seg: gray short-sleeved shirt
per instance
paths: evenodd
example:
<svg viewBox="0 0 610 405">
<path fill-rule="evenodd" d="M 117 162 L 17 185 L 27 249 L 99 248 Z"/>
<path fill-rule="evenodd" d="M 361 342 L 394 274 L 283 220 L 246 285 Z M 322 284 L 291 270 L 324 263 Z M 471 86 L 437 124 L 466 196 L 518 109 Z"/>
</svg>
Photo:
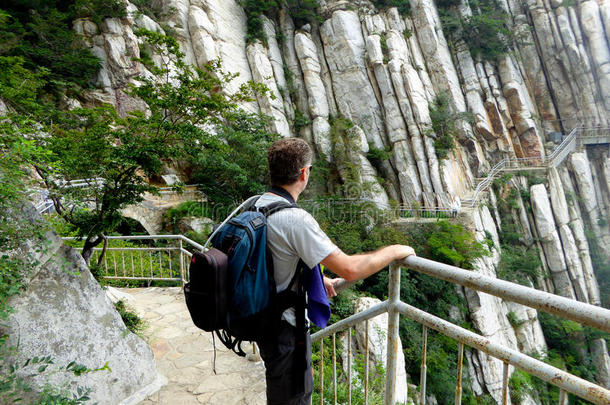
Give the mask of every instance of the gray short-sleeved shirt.
<svg viewBox="0 0 610 405">
<path fill-rule="evenodd" d="M 267 241 L 273 257 L 275 279 L 278 292 L 285 290 L 288 286 L 296 270 L 300 257 L 308 267 L 312 268 L 338 248 L 321 229 L 318 223 L 309 213 L 302 209 L 285 209 L 271 215 L 268 219 Z M 255 207 L 262 207 L 278 201 L 288 202 L 285 198 L 269 193 L 264 193 L 257 202 Z"/>
</svg>

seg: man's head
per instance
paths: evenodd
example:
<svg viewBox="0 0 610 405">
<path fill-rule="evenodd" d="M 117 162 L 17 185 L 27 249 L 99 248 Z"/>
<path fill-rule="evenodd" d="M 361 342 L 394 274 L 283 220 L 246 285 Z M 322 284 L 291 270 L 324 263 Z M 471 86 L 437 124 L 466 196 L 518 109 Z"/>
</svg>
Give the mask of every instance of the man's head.
<svg viewBox="0 0 610 405">
<path fill-rule="evenodd" d="M 307 142 L 299 138 L 283 138 L 273 143 L 268 152 L 268 160 L 271 182 L 274 186 L 284 186 L 291 185 L 300 180 L 306 181 L 309 174 L 307 168 L 311 165 L 312 159 L 312 151 Z"/>
</svg>

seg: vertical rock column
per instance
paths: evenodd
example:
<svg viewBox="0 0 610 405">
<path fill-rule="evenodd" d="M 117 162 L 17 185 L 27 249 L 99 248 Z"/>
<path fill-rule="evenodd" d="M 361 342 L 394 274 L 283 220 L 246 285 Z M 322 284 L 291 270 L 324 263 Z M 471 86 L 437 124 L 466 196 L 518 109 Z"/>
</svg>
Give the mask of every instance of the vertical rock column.
<svg viewBox="0 0 610 405">
<path fill-rule="evenodd" d="M 408 138 L 406 126 L 394 92 L 391 78 L 388 70 L 384 63 L 384 57 L 381 46 L 380 37 L 377 33 L 367 36 L 366 43 L 368 58 L 373 70 L 382 100 L 385 114 L 385 120 L 389 141 L 392 146 L 393 156 L 393 165 L 398 173 L 402 201 L 407 204 L 421 201 L 422 188 L 420 183 L 418 171 Z"/>
<path fill-rule="evenodd" d="M 309 33 L 303 32 L 296 32 L 294 38 L 294 46 L 303 74 L 303 80 L 307 93 L 308 107 L 307 111 L 312 118 L 312 129 L 314 142 L 319 154 L 324 155 L 329 162 L 332 155 L 332 147 L 329 133 L 330 131 L 330 125 L 328 121 L 329 113 L 329 109 L 324 85 L 320 77 L 321 70 L 316 47 Z"/>
<path fill-rule="evenodd" d="M 556 294 L 572 299 L 576 298 L 568 271 L 561 240 L 557 231 L 550 201 L 545 187 L 542 183 L 531 187 L 530 192 L 534 218 L 539 237 L 545 254 L 548 268 L 550 271 Z"/>
<path fill-rule="evenodd" d="M 292 134 L 284 112 L 284 104 L 282 96 L 279 91 L 275 77 L 273 67 L 263 44 L 258 41 L 246 46 L 246 52 L 254 81 L 265 84 L 270 91 L 264 94 L 257 94 L 259 106 L 262 112 L 272 117 L 271 127 L 273 131 L 284 137 L 288 137 Z"/>
<path fill-rule="evenodd" d="M 370 190 L 364 190 L 363 194 L 372 199 L 379 206 L 386 207 L 389 202 L 389 198 L 377 180 L 375 170 L 365 156 L 368 151 L 368 145 L 366 136 L 360 127 L 356 126 L 353 129 L 353 137 L 352 148 L 342 145 L 333 145 L 330 138 L 329 111 L 325 87 L 320 75 L 321 69 L 317 48 L 311 37 L 310 33 L 303 31 L 298 31 L 294 38 L 295 50 L 301 65 L 304 83 L 308 97 L 308 111 L 313 120 L 312 125 L 313 139 L 319 153 L 324 155 L 330 161 L 332 155 L 333 147 L 345 148 L 353 164 L 357 165 L 361 183 L 371 185 Z M 336 162 L 342 164 L 346 162 Z"/>
<path fill-rule="evenodd" d="M 419 47 L 425 60 L 425 64 L 432 83 L 437 92 L 445 92 L 449 95 L 454 112 L 465 112 L 467 109 L 457 73 L 446 41 L 443 35 L 439 17 L 434 2 L 430 0 L 417 0 L 412 2 L 412 19 L 418 42 Z M 482 169 L 488 167 L 488 163 L 480 146 L 476 140 L 469 125 L 461 119 L 457 124 L 460 141 L 468 146 L 471 150 L 472 165 Z M 441 169 L 441 178 L 448 180 L 447 187 L 450 191 L 455 188 L 459 188 L 458 180 L 451 181 L 453 169 L 446 160 Z M 472 181 L 470 169 L 467 164 L 465 173 L 469 183 Z"/>
<path fill-rule="evenodd" d="M 584 270 L 583 262 L 582 264 L 575 239 L 571 229 L 568 224 L 570 219 L 569 215 L 567 202 L 565 198 L 565 193 L 560 179 L 556 169 L 552 168 L 549 172 L 549 189 L 550 199 L 556 224 L 559 230 L 559 234 L 561 239 L 564 253 L 569 274 L 576 297 L 580 302 L 591 303 L 590 291 L 596 288 L 591 284 L 595 281 L 590 280 Z"/>
<path fill-rule="evenodd" d="M 600 213 L 596 190 L 591 170 L 591 164 L 585 152 L 575 152 L 570 155 L 569 160 L 570 166 L 575 177 L 578 190 L 578 195 L 582 197 L 582 206 L 589 221 L 591 229 L 599 240 L 599 245 L 604 254 L 610 258 L 610 228 L 600 226 Z"/>
<path fill-rule="evenodd" d="M 593 61 L 595 65 L 595 72 L 606 112 L 610 112 L 610 51 L 608 41 L 602 20 L 599 3 L 595 1 L 585 1 L 580 4 L 581 22 L 582 28 L 587 38 Z"/>
<path fill-rule="evenodd" d="M 360 126 L 366 135 L 367 142 L 380 149 L 384 149 L 387 143 L 381 111 L 376 95 L 368 76 L 365 63 L 365 44 L 359 19 L 358 14 L 352 11 L 337 10 L 320 27 L 320 31 L 327 63 L 330 73 L 333 91 L 338 111 L 342 115 Z M 393 187 L 399 183 L 393 168 L 388 161 L 382 163 L 383 174 L 386 178 L 386 189 L 392 198 L 400 199 L 398 191 Z"/>
</svg>

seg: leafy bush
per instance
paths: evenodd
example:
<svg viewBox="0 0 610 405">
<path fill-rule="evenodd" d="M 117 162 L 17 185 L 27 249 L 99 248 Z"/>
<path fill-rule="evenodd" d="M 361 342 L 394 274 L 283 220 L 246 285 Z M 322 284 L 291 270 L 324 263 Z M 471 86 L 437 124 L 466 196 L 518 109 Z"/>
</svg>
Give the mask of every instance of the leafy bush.
<svg viewBox="0 0 610 405">
<path fill-rule="evenodd" d="M 391 149 L 389 146 L 383 149 L 375 147 L 373 143 L 369 143 L 369 150 L 366 156 L 370 163 L 378 170 L 380 170 L 381 166 L 384 161 L 388 161 L 391 157 Z"/>
<path fill-rule="evenodd" d="M 567 371 L 579 377 L 589 381 L 595 381 L 597 373 L 590 356 L 586 355 L 588 343 L 592 338 L 598 338 L 600 333 L 584 327 L 573 321 L 563 319 L 540 311 L 538 317 L 544 333 L 548 348 L 548 356 L 544 361 L 554 366 Z M 534 378 L 538 393 L 542 393 L 540 402 L 545 405 L 556 403 L 560 391 L 555 387 Z M 570 403 L 584 405 L 589 403 L 570 394 Z"/>
<path fill-rule="evenodd" d="M 430 116 L 432 123 L 432 127 L 427 136 L 435 137 L 434 144 L 438 159 L 445 159 L 455 146 L 454 142 L 458 134 L 457 131 L 456 121 L 461 120 L 472 122 L 472 115 L 468 113 L 457 113 L 453 112 L 450 103 L 449 93 L 443 92 L 437 94 L 437 95 L 429 109 Z"/>
<path fill-rule="evenodd" d="M 299 133 L 302 128 L 307 126 L 311 124 L 313 122 L 299 110 L 295 108 L 294 126 L 296 134 L 297 133 Z"/>
<path fill-rule="evenodd" d="M 497 270 L 497 277 L 529 286 L 531 281 L 535 281 L 541 274 L 541 270 L 542 264 L 536 248 L 518 245 L 502 244 L 501 258 Z"/>
<path fill-rule="evenodd" d="M 114 303 L 115 308 L 119 313 L 128 330 L 137 335 L 141 336 L 142 332 L 147 326 L 144 320 L 135 312 L 127 307 L 125 302 L 122 299 Z"/>
<path fill-rule="evenodd" d="M 100 62 L 92 53 L 79 42 L 79 37 L 72 29 L 72 23 L 76 18 L 85 17 L 93 18 L 96 23 L 100 23 L 103 17 L 120 17 L 125 15 L 125 5 L 119 0 L 104 1 L 100 0 L 74 0 L 65 2 L 55 1 L 24 3 L 16 0 L 3 4 L 4 23 L 0 25 L 0 38 L 13 38 L 0 47 L 0 56 L 23 58 L 25 68 L 33 72 L 48 70 L 49 77 L 44 87 L 52 92 L 73 87 L 88 87 L 90 80 L 100 67 Z"/>
<path fill-rule="evenodd" d="M 400 14 L 404 15 L 408 15 L 410 12 L 410 8 L 411 8 L 409 0 L 374 0 L 370 1 L 375 5 L 376 8 L 380 9 L 384 9 L 393 7 L 397 8 Z"/>
<path fill-rule="evenodd" d="M 528 395 L 534 392 L 534 388 L 535 389 L 531 380 L 532 378 L 530 375 L 523 371 L 516 368 L 509 380 L 510 397 L 512 402 L 516 403 L 520 403 L 524 399 L 525 395 Z"/>
<path fill-rule="evenodd" d="M 246 42 L 249 43 L 259 40 L 266 46 L 267 44 L 267 38 L 263 28 L 263 21 L 260 15 L 274 16 L 281 7 L 285 7 L 291 17 L 292 17 L 296 27 L 299 28 L 306 23 L 317 22 L 321 22 L 321 17 L 317 15 L 316 10 L 319 6 L 318 0 L 239 0 L 246 13 L 247 17 L 247 31 Z"/>
<path fill-rule="evenodd" d="M 440 11 L 442 24 L 446 37 L 450 39 L 465 41 L 474 57 L 481 56 L 484 60 L 493 61 L 507 53 L 514 35 L 507 25 L 508 16 L 502 9 L 497 0 L 490 1 L 470 0 L 470 5 L 474 15 L 465 18 L 446 8 L 455 4 L 454 0 L 447 0 L 442 2 L 444 6 Z"/>
</svg>

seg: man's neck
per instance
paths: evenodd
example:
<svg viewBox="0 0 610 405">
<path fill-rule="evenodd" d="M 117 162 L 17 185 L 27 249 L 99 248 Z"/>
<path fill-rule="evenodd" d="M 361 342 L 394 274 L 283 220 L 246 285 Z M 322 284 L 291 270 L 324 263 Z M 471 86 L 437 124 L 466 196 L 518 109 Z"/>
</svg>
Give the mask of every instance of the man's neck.
<svg viewBox="0 0 610 405">
<path fill-rule="evenodd" d="M 298 186 L 295 184 L 296 185 L 291 185 L 275 186 L 273 187 L 282 189 L 291 195 L 294 200 L 295 204 L 297 202 L 299 195 L 300 197 L 301 192 Z M 272 193 L 277 194 L 272 191 L 274 190 L 271 190 Z"/>
</svg>

